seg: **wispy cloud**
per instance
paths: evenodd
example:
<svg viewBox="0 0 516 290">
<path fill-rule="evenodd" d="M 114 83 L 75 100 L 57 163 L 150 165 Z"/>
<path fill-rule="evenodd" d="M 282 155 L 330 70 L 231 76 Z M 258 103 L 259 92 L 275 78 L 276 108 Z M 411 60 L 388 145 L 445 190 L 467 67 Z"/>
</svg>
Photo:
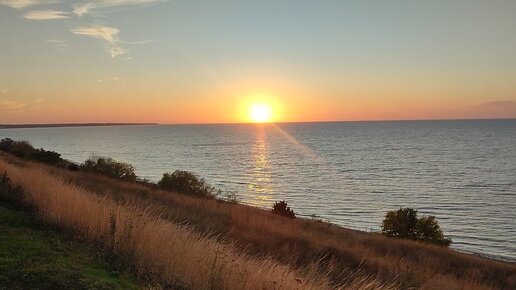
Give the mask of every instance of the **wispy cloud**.
<svg viewBox="0 0 516 290">
<path fill-rule="evenodd" d="M 68 48 L 69 46 L 67 42 L 66 41 L 54 38 L 50 39 L 47 39 L 46 42 L 54 45 L 57 49 L 62 50 L 64 50 Z"/>
<path fill-rule="evenodd" d="M 141 44 L 146 44 L 156 42 L 153 40 L 143 40 L 139 41 L 123 41 L 123 43 L 130 44 L 136 44 L 134 45 Z"/>
<path fill-rule="evenodd" d="M 76 15 L 81 16 L 85 14 L 90 14 L 98 12 L 100 10 L 113 7 L 126 6 L 134 6 L 155 3 L 169 1 L 167 0 L 98 0 L 96 1 L 87 2 L 74 5 L 74 11 L 73 11 Z"/>
<path fill-rule="evenodd" d="M 113 57 L 124 54 L 129 51 L 119 45 L 122 41 L 119 40 L 117 36 L 120 31 L 116 28 L 100 25 L 95 25 L 88 27 L 80 27 L 70 30 L 75 34 L 88 36 L 94 38 L 100 39 L 106 41 L 108 45 L 107 52 Z"/>
<path fill-rule="evenodd" d="M 0 100 L 0 111 L 3 112 L 18 112 L 23 110 L 27 105 L 24 103 L 14 101 L 6 100 Z"/>
<path fill-rule="evenodd" d="M 107 49 L 107 51 L 113 58 L 119 55 L 122 55 L 128 52 L 128 50 L 123 48 L 119 46 L 112 46 Z"/>
<path fill-rule="evenodd" d="M 115 36 L 119 33 L 119 29 L 107 26 L 97 25 L 89 27 L 80 27 L 70 30 L 75 34 L 80 35 L 84 35 L 95 38 L 104 40 L 111 44 L 115 44 Z"/>
<path fill-rule="evenodd" d="M 0 0 L 0 4 L 8 6 L 12 8 L 19 9 L 25 8 L 27 7 L 45 4 L 54 3 L 58 1 L 46 0 Z"/>
<path fill-rule="evenodd" d="M 27 19 L 34 20 L 53 20 L 66 19 L 70 18 L 70 13 L 62 11 L 52 10 L 36 10 L 34 11 L 30 11 L 23 16 Z"/>
</svg>

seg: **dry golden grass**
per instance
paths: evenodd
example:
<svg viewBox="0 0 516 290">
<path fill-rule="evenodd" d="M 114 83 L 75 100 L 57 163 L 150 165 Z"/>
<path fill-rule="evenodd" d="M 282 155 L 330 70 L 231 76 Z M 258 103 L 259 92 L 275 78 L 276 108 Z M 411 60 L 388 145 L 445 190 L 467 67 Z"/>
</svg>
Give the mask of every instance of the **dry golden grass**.
<svg viewBox="0 0 516 290">
<path fill-rule="evenodd" d="M 190 226 L 176 224 L 164 219 L 156 211 L 149 207 L 145 208 L 126 202 L 120 203 L 107 196 L 94 195 L 82 188 L 66 182 L 61 178 L 47 172 L 40 166 L 21 166 L 7 163 L 0 160 L 0 172 L 6 172 L 14 184 L 20 185 L 25 193 L 25 201 L 29 204 L 36 206 L 38 215 L 42 220 L 70 231 L 86 240 L 101 244 L 133 265 L 136 270 L 146 275 L 153 275 L 164 283 L 182 282 L 191 289 L 328 289 L 332 288 L 325 276 L 320 273 L 315 265 L 308 265 L 300 269 L 293 269 L 292 266 L 281 264 L 272 258 L 260 257 L 252 257 L 239 251 L 231 244 L 192 230 Z M 355 284 L 348 285 L 354 289 L 377 289 L 383 286 L 372 279 L 362 278 Z"/>
<path fill-rule="evenodd" d="M 332 285 L 347 285 L 351 289 L 366 289 L 393 288 L 394 284 L 404 289 L 414 288 L 429 289 L 516 289 L 516 266 L 512 263 L 507 263 L 483 258 L 417 242 L 391 239 L 379 235 L 351 230 L 325 223 L 301 219 L 292 220 L 273 215 L 266 211 L 243 205 L 233 204 L 211 199 L 201 199 L 160 190 L 152 185 L 122 182 L 96 175 L 80 172 L 70 172 L 50 167 L 24 162 L 3 154 L 3 159 L 22 167 L 34 168 L 38 171 L 50 172 L 66 180 L 68 184 L 81 187 L 100 196 L 107 194 L 119 203 L 130 204 L 139 208 L 158 210 L 164 214 L 163 218 L 178 223 L 188 223 L 189 229 L 201 234 L 216 233 L 232 241 L 230 248 L 234 251 L 267 260 L 273 258 L 281 264 L 298 269 L 310 269 L 313 277 L 320 277 L 314 272 L 325 273 L 323 277 L 329 276 Z"/>
</svg>

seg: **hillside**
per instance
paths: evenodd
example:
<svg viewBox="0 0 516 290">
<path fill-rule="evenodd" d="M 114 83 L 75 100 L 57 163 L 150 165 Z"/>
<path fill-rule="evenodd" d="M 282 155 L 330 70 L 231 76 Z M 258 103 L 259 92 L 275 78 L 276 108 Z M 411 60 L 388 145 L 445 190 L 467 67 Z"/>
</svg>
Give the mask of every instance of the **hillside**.
<svg viewBox="0 0 516 290">
<path fill-rule="evenodd" d="M 117 256 L 126 268 L 141 274 L 152 276 L 163 285 L 178 283 L 192 289 L 214 288 L 219 289 L 240 289 L 244 284 L 247 289 L 316 289 L 348 287 L 354 289 L 438 289 L 512 289 L 516 287 L 516 265 L 461 253 L 445 248 L 413 241 L 391 239 L 378 234 L 355 231 L 317 220 L 285 218 L 260 209 L 210 198 L 201 198 L 160 190 L 156 185 L 139 182 L 125 182 L 82 171 L 71 171 L 25 161 L 1 152 L 0 159 L 0 172 L 5 172 L 25 193 L 24 202 L 38 206 L 38 215 L 47 222 L 56 224 L 84 240 L 101 246 Z"/>
</svg>

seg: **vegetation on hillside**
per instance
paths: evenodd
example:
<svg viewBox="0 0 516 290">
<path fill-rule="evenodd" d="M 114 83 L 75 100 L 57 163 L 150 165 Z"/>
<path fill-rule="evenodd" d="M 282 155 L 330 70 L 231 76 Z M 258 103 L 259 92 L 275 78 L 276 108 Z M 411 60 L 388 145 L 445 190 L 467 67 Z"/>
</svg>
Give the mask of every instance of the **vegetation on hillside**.
<svg viewBox="0 0 516 290">
<path fill-rule="evenodd" d="M 60 154 L 56 152 L 52 151 L 48 151 L 41 148 L 39 149 L 34 148 L 29 142 L 25 141 L 15 141 L 9 138 L 5 138 L 0 141 L 0 150 L 14 155 L 20 158 L 26 159 L 51 165 L 64 167 L 68 166 L 70 162 L 62 158 Z"/>
<path fill-rule="evenodd" d="M 402 208 L 396 211 L 388 211 L 382 224 L 382 233 L 387 236 L 396 238 L 416 240 L 431 243 L 436 245 L 448 247 L 452 242 L 450 238 L 445 238 L 441 229 L 437 221 L 434 216 L 427 216 L 419 218 L 417 216 L 417 210 L 410 208 Z"/>
<path fill-rule="evenodd" d="M 122 180 L 129 181 L 136 181 L 137 177 L 135 173 L 135 168 L 130 164 L 122 162 L 116 161 L 114 159 L 105 157 L 92 157 L 87 159 L 84 163 L 80 165 L 80 169 L 86 171 L 93 172 L 109 177 Z"/>
<path fill-rule="evenodd" d="M 220 195 L 221 191 L 210 185 L 203 179 L 190 172 L 181 170 L 177 170 L 171 173 L 164 173 L 161 179 L 158 183 L 158 185 L 161 189 L 173 191 L 178 193 L 187 194 L 194 196 L 203 197 L 207 197 L 211 198 Z"/>
<path fill-rule="evenodd" d="M 276 202 L 273 206 L 271 212 L 277 215 L 285 216 L 286 217 L 291 218 L 295 218 L 295 214 L 293 210 L 289 207 L 286 201 L 279 201 L 281 202 Z"/>
<path fill-rule="evenodd" d="M 392 239 L 384 235 L 355 231 L 336 226 L 329 223 L 301 218 L 287 219 L 264 210 L 211 198 L 205 198 L 201 195 L 177 194 L 171 189 L 164 190 L 150 183 L 128 182 L 85 171 L 72 172 L 57 168 L 21 162 L 10 156 L 0 154 L 0 169 L 9 167 L 9 171 L 18 172 L 17 183 L 27 185 L 34 192 L 49 186 L 38 186 L 44 180 L 52 184 L 60 180 L 66 180 L 68 188 L 54 191 L 72 191 L 73 200 L 80 196 L 96 196 L 102 205 L 107 198 L 109 206 L 131 206 L 130 210 L 123 209 L 122 217 L 128 212 L 158 220 L 168 225 L 186 227 L 188 233 L 197 234 L 217 244 L 223 242 L 227 250 L 239 255 L 245 260 L 264 259 L 283 265 L 295 273 L 300 273 L 299 278 L 304 284 L 303 276 L 316 277 L 314 281 L 324 281 L 325 287 L 348 286 L 352 289 L 379 289 L 408 288 L 431 289 L 439 288 L 454 289 L 516 289 L 516 267 L 511 264 L 460 253 L 430 244 L 419 243 L 410 238 L 404 239 Z M 173 281 L 170 277 L 164 279 L 159 257 L 155 257 L 153 253 L 145 253 L 155 258 L 157 265 L 150 261 L 146 264 L 136 259 L 141 254 L 135 254 L 134 243 L 145 242 L 135 237 L 125 236 L 126 220 L 120 221 L 117 215 L 109 215 L 107 208 L 103 220 L 96 220 L 100 225 L 107 223 L 108 233 L 115 232 L 111 236 L 120 238 L 103 244 L 118 245 L 114 253 L 126 259 L 133 268 L 135 261 L 139 271 L 146 272 L 151 265 L 155 271 L 149 276 L 159 276 L 160 281 Z M 233 281 L 232 275 L 241 275 L 239 271 L 218 275 L 207 283 L 205 277 L 215 277 L 205 272 L 205 267 L 197 269 L 190 251 L 166 253 L 170 262 L 179 259 L 193 259 L 190 263 L 171 263 L 181 272 L 184 266 L 192 271 L 177 279 L 189 282 L 195 274 L 208 285 L 220 285 L 218 281 Z M 221 262 L 220 254 L 210 255 L 211 247 L 198 248 L 202 261 Z M 437 221 L 429 217 L 421 218 L 420 231 L 436 232 Z M 148 231 L 133 226 L 128 226 L 147 238 Z M 31 177 L 27 179 L 21 176 L 43 175 L 41 182 Z M 64 222 L 81 218 L 64 215 Z M 189 239 L 180 241 L 176 248 L 186 243 L 190 249 Z M 255 271 L 261 271 L 265 264 L 255 265 Z M 81 226 L 73 224 L 69 227 L 82 231 Z M 66 202 L 60 202 L 57 207 L 67 207 Z M 158 233 L 168 237 L 168 230 Z M 41 196 L 54 196 L 40 192 Z M 50 199 L 63 199 L 61 195 Z M 61 214 L 59 209 L 54 209 L 57 215 Z M 97 215 L 89 212 L 87 217 Z M 161 245 L 154 245 L 162 251 Z M 273 276 L 261 277 L 266 280 Z M 304 288 L 301 283 L 297 288 Z M 273 286 L 278 289 L 279 283 Z M 42 198 L 39 202 L 46 203 Z"/>
<path fill-rule="evenodd" d="M 23 199 L 27 204 L 37 208 L 37 215 L 47 223 L 55 225 L 64 231 L 73 232 L 76 237 L 93 242 L 115 256 L 129 268 L 133 268 L 141 275 L 153 277 L 163 285 L 183 285 L 192 289 L 331 289 L 330 283 L 324 275 L 319 275 L 315 264 L 302 267 L 294 267 L 282 264 L 268 257 L 252 257 L 235 249 L 232 244 L 196 231 L 188 225 L 175 223 L 163 218 L 158 209 L 130 203 L 120 203 L 107 196 L 97 196 L 39 168 L 20 167 L 0 161 L 0 171 L 4 171 L 26 193 Z"/>
<path fill-rule="evenodd" d="M 23 198 L 21 188 L 12 186 L 5 173 L 0 179 L 0 289 L 100 289 L 138 289 L 133 278 L 126 274 L 119 272 L 117 268 L 112 265 L 99 261 L 93 247 L 78 243 L 49 227 L 42 224 L 35 220 L 20 202 Z"/>
</svg>

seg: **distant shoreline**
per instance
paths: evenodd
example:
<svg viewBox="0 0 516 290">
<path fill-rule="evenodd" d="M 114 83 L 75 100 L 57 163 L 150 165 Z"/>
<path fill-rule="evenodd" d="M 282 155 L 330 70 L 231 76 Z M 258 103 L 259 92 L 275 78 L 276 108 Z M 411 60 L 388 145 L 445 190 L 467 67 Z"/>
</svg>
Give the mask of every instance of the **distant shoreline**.
<svg viewBox="0 0 516 290">
<path fill-rule="evenodd" d="M 160 125 L 157 123 L 64 123 L 62 124 L 0 124 L 0 129 L 9 129 L 32 128 L 47 128 L 68 127 L 91 127 L 114 126 L 135 126 L 156 125 Z"/>
</svg>

